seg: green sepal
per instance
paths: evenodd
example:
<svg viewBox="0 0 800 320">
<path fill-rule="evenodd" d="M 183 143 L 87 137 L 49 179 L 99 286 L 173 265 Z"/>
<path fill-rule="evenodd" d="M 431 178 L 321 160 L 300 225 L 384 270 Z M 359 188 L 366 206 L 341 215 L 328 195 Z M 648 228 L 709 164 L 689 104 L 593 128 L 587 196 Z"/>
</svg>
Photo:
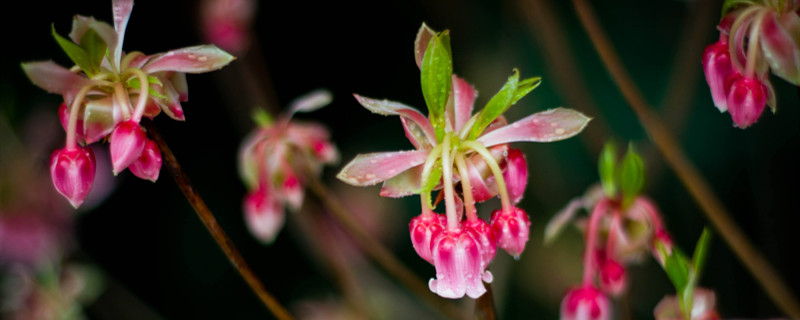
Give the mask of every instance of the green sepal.
<svg viewBox="0 0 800 320">
<path fill-rule="evenodd" d="M 689 265 L 684 254 L 680 252 L 677 248 L 673 248 L 671 255 L 666 256 L 664 267 L 668 277 L 673 284 L 678 293 L 682 293 L 688 284 L 689 276 Z"/>
<path fill-rule="evenodd" d="M 601 183 L 606 196 L 612 198 L 616 196 L 617 192 L 616 170 L 617 152 L 616 144 L 612 141 L 605 142 L 605 144 L 598 160 L 598 169 Z"/>
<path fill-rule="evenodd" d="M 711 231 L 705 227 L 696 245 L 692 260 L 692 264 L 694 268 L 694 273 L 698 276 L 701 274 L 704 267 L 710 243 L 711 235 Z"/>
<path fill-rule="evenodd" d="M 517 69 L 514 69 L 513 73 L 504 85 L 489 101 L 477 116 L 469 135 L 468 139 L 472 140 L 476 138 L 484 131 L 487 126 L 511 106 L 517 96 L 517 90 L 519 86 L 519 73 Z"/>
<path fill-rule="evenodd" d="M 268 127 L 272 124 L 273 120 L 272 116 L 265 110 L 261 108 L 257 108 L 253 111 L 252 118 L 252 119 L 258 126 L 263 128 Z"/>
<path fill-rule="evenodd" d="M 741 5 L 752 5 L 756 4 L 756 2 L 751 0 L 725 0 L 722 6 L 721 14 L 721 18 L 724 18 L 727 13 L 731 11 L 737 7 Z"/>
<path fill-rule="evenodd" d="M 142 89 L 138 77 L 132 77 L 127 80 L 125 84 L 129 88 Z M 156 91 L 148 85 L 148 91 L 149 95 L 161 99 L 167 99 L 168 97 Z M 160 86 L 164 86 L 157 77 L 152 76 L 148 76 L 148 84 L 155 84 Z"/>
<path fill-rule="evenodd" d="M 85 32 L 80 41 L 80 45 L 86 53 L 91 64 L 97 70 L 92 70 L 92 72 L 99 71 L 99 67 L 101 63 L 103 58 L 107 53 L 107 45 L 103 39 L 99 35 L 96 31 L 90 28 Z"/>
<path fill-rule="evenodd" d="M 82 47 L 59 35 L 56 31 L 54 24 L 51 25 L 52 34 L 56 41 L 62 49 L 74 63 L 80 67 L 85 73 L 91 77 L 93 75 L 99 70 L 99 64 L 93 64 L 90 55 Z"/>
<path fill-rule="evenodd" d="M 430 195 L 439 183 L 442 177 L 443 171 L 442 167 L 439 163 L 433 167 L 427 180 L 423 182 L 420 189 L 418 193 L 422 195 L 427 195 L 427 200 L 429 207 L 434 208 L 433 202 Z"/>
<path fill-rule="evenodd" d="M 510 105 L 513 105 L 528 94 L 533 90 L 537 88 L 541 83 L 541 77 L 533 77 L 520 81 L 519 83 L 513 99 Z"/>
<path fill-rule="evenodd" d="M 629 144 L 629 146 L 625 156 L 622 161 L 619 174 L 619 187 L 622 193 L 622 204 L 623 208 L 627 208 L 640 192 L 644 184 L 644 167 L 642 159 L 635 151 L 632 144 Z"/>
<path fill-rule="evenodd" d="M 451 55 L 449 30 L 446 30 L 431 37 L 422 60 L 421 69 L 421 86 L 423 94 L 429 113 L 430 120 L 435 132 L 438 141 L 441 141 L 444 135 L 446 124 L 444 113 L 446 104 L 450 94 L 452 83 L 452 60 Z"/>
</svg>

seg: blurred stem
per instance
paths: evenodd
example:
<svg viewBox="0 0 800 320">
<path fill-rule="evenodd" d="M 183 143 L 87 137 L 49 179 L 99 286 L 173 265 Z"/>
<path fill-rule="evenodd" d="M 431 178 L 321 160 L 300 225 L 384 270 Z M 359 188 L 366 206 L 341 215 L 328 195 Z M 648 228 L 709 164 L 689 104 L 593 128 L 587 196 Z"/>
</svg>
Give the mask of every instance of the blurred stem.
<svg viewBox="0 0 800 320">
<path fill-rule="evenodd" d="M 495 310 L 492 287 L 490 283 L 484 283 L 487 291 L 481 296 L 476 300 L 475 307 L 475 319 L 480 320 L 493 320 L 497 319 Z"/>
<path fill-rule="evenodd" d="M 334 194 L 315 176 L 309 175 L 307 180 L 309 187 L 328 209 L 334 219 L 338 221 L 343 228 L 368 255 L 390 275 L 431 306 L 451 319 L 470 319 L 460 309 L 453 304 L 433 294 L 423 282 L 388 250 L 367 233 L 360 225 L 353 220 L 353 215 L 345 208 Z"/>
<path fill-rule="evenodd" d="M 800 319 L 800 308 L 796 299 L 773 268 L 748 240 L 730 217 L 707 183 L 688 159 L 675 139 L 660 120 L 653 114 L 641 93 L 625 69 L 589 5 L 585 0 L 572 0 L 581 23 L 588 34 L 596 50 L 624 97 L 638 117 L 644 129 L 661 152 L 667 163 L 674 171 L 706 215 L 734 252 L 780 309 L 793 319 Z"/>
<path fill-rule="evenodd" d="M 283 320 L 294 319 L 283 306 L 268 292 L 255 274 L 249 267 L 229 237 L 225 233 L 200 195 L 192 185 L 172 152 L 152 121 L 148 119 L 143 119 L 142 123 L 146 129 L 149 136 L 159 147 L 162 153 L 164 165 L 198 216 L 229 260 L 262 302 L 272 313 L 277 318 Z"/>
</svg>

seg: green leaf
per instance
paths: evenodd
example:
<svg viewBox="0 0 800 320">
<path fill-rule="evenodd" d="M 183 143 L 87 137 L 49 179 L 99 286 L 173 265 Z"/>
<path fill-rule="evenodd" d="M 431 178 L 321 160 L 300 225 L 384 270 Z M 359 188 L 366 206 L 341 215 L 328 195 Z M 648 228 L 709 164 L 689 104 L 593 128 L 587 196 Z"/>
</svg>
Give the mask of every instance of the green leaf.
<svg viewBox="0 0 800 320">
<path fill-rule="evenodd" d="M 642 189 L 644 182 L 644 167 L 642 159 L 635 151 L 631 143 L 629 145 L 627 152 L 622 162 L 619 174 L 619 186 L 622 192 L 623 200 L 623 208 L 626 208 L 635 198 Z"/>
<path fill-rule="evenodd" d="M 443 171 L 441 164 L 437 164 L 432 170 L 426 181 L 423 181 L 420 192 L 417 192 L 423 195 L 427 195 L 427 199 L 428 203 L 431 208 L 433 207 L 433 203 L 430 195 L 433 190 L 439 183 L 441 179 Z"/>
<path fill-rule="evenodd" d="M 707 255 L 711 237 L 711 231 L 705 227 L 696 245 L 692 260 L 692 264 L 694 268 L 694 272 L 698 278 L 701 273 L 702 273 Z"/>
<path fill-rule="evenodd" d="M 99 67 L 103 58 L 107 52 L 107 45 L 104 41 L 94 29 L 88 29 L 81 38 L 80 42 L 80 46 L 84 49 L 92 66 L 95 68 L 92 72 L 98 71 Z"/>
<path fill-rule="evenodd" d="M 514 101 L 518 91 L 519 85 L 519 73 L 517 69 L 514 69 L 514 73 L 510 76 L 505 85 L 501 88 L 499 92 L 494 95 L 483 109 L 478 115 L 473 126 L 468 139 L 472 140 L 478 137 L 485 129 L 488 125 L 509 108 Z"/>
<path fill-rule="evenodd" d="M 684 255 L 674 248 L 672 254 L 668 256 L 665 262 L 664 268 L 669 278 L 676 289 L 676 292 L 681 293 L 683 292 L 687 285 L 689 276 L 689 267 L 686 259 Z"/>
<path fill-rule="evenodd" d="M 741 5 L 752 5 L 756 4 L 756 2 L 751 0 L 725 0 L 725 1 L 722 6 L 721 17 L 724 18 L 727 13 L 731 11 L 737 7 Z"/>
<path fill-rule="evenodd" d="M 609 197 L 614 197 L 617 192 L 616 172 L 617 152 L 616 144 L 612 141 L 607 141 L 601 153 L 598 162 L 598 168 L 600 179 L 605 195 Z"/>
<path fill-rule="evenodd" d="M 513 105 L 522 98 L 524 97 L 533 90 L 537 88 L 541 83 L 541 77 L 533 77 L 520 81 L 519 83 L 513 99 L 510 105 Z"/>
<path fill-rule="evenodd" d="M 450 42 L 449 31 L 445 30 L 431 38 L 422 60 L 421 71 L 421 84 L 423 95 L 429 111 L 429 116 L 438 141 L 444 137 L 444 131 L 446 126 L 444 113 L 446 104 L 450 94 L 452 77 L 452 60 L 450 52 Z"/>
<path fill-rule="evenodd" d="M 256 108 L 253 113 L 252 116 L 253 121 L 261 127 L 269 127 L 271 124 L 273 120 L 271 115 L 265 110 L 261 108 Z"/>
<path fill-rule="evenodd" d="M 98 65 L 93 64 L 91 58 L 87 52 L 82 48 L 68 39 L 61 36 L 56 32 L 54 24 L 51 24 L 52 34 L 56 41 L 62 49 L 74 63 L 80 67 L 90 77 L 97 71 Z"/>
</svg>

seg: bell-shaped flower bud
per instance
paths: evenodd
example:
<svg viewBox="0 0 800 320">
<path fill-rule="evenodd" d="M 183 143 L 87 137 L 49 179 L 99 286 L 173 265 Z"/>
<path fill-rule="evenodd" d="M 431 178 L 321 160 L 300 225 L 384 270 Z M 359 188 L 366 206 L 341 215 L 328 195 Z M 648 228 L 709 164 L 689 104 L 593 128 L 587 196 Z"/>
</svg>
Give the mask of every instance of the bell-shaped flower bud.
<svg viewBox="0 0 800 320">
<path fill-rule="evenodd" d="M 480 245 L 480 248 L 483 261 L 483 268 L 485 269 L 495 256 L 497 249 L 497 239 L 494 231 L 488 223 L 481 219 L 476 219 L 464 222 L 464 228 L 473 238 L 477 240 Z"/>
<path fill-rule="evenodd" d="M 112 170 L 115 175 L 122 171 L 139 158 L 145 146 L 147 138 L 145 133 L 139 125 L 139 124 L 131 120 L 119 123 L 111 134 L 110 141 L 110 151 L 112 166 Z"/>
<path fill-rule="evenodd" d="M 66 197 L 73 207 L 77 208 L 82 204 L 90 191 L 94 181 L 95 173 L 95 158 L 91 149 L 84 147 L 79 147 L 71 150 L 66 148 L 57 150 L 52 153 L 50 160 L 50 170 L 53 183 L 59 193 Z"/>
<path fill-rule="evenodd" d="M 311 146 L 314 156 L 319 160 L 324 163 L 336 163 L 339 159 L 339 155 L 338 151 L 334 145 L 330 142 L 326 140 L 322 139 L 317 139 L 311 142 Z"/>
<path fill-rule="evenodd" d="M 162 163 L 162 159 L 160 151 L 157 145 L 154 141 L 147 139 L 145 146 L 139 158 L 128 167 L 131 172 L 136 176 L 142 179 L 154 182 L 158 179 Z"/>
<path fill-rule="evenodd" d="M 561 303 L 560 316 L 560 320 L 607 320 L 611 318 L 611 307 L 608 298 L 599 290 L 591 285 L 584 285 L 584 286 L 572 289 L 565 297 Z"/>
<path fill-rule="evenodd" d="M 508 150 L 508 154 L 506 158 L 506 168 L 503 174 L 507 189 L 509 195 L 513 204 L 517 204 L 523 197 L 527 183 L 528 169 L 524 153 L 518 149 L 512 148 Z"/>
<path fill-rule="evenodd" d="M 725 90 L 725 80 L 727 76 L 734 72 L 734 68 L 732 64 L 729 52 L 729 47 L 726 41 L 721 40 L 705 48 L 702 62 L 706 80 L 710 88 L 714 104 L 721 112 L 725 112 L 728 108 L 727 103 L 727 93 Z"/>
<path fill-rule="evenodd" d="M 715 308 L 715 295 L 713 291 L 700 287 L 696 287 L 693 292 L 693 297 L 691 315 L 691 320 L 719 320 L 720 318 Z M 654 310 L 654 318 L 657 320 L 683 320 L 679 301 L 675 295 L 670 295 L 664 297 L 656 306 Z"/>
<path fill-rule="evenodd" d="M 433 265 L 432 251 L 431 253 L 433 239 L 441 232 L 444 230 L 444 226 L 446 223 L 445 215 L 435 214 L 422 214 L 413 218 L 409 224 L 410 235 L 413 247 L 419 256 Z"/>
<path fill-rule="evenodd" d="M 509 210 L 498 209 L 493 212 L 491 218 L 491 226 L 495 233 L 498 242 L 498 246 L 517 259 L 524 249 L 529 237 L 529 228 L 531 224 L 526 212 L 520 208 L 512 206 Z"/>
<path fill-rule="evenodd" d="M 615 297 L 624 292 L 627 286 L 627 277 L 625 267 L 618 262 L 611 259 L 607 259 L 600 269 L 600 283 L 602 290 Z"/>
<path fill-rule="evenodd" d="M 285 201 L 292 210 L 299 210 L 302 205 L 304 197 L 304 191 L 301 183 L 298 177 L 295 173 L 289 166 L 285 166 L 284 173 L 284 179 L 280 189 L 280 193 Z"/>
<path fill-rule="evenodd" d="M 492 278 L 490 271 L 484 271 L 482 264 L 483 260 L 480 248 L 481 244 L 462 228 L 454 230 L 444 230 L 434 239 L 432 250 L 433 263 L 436 269 L 436 279 L 429 280 L 429 287 L 431 291 L 443 297 L 455 299 L 466 295 L 472 298 L 478 298 L 487 291 L 482 282 L 483 281 L 491 282 Z"/>
<path fill-rule="evenodd" d="M 730 86 L 727 90 L 727 106 L 733 120 L 737 127 L 744 129 L 755 123 L 765 107 L 768 94 L 766 87 L 758 78 L 743 76 L 736 73 L 728 76 L 726 80 L 726 86 Z"/>
<path fill-rule="evenodd" d="M 275 199 L 274 195 L 263 185 L 256 190 L 246 195 L 243 205 L 245 214 L 245 221 L 250 232 L 263 243 L 267 244 L 273 242 L 277 236 L 283 225 L 285 217 L 281 203 Z"/>
</svg>

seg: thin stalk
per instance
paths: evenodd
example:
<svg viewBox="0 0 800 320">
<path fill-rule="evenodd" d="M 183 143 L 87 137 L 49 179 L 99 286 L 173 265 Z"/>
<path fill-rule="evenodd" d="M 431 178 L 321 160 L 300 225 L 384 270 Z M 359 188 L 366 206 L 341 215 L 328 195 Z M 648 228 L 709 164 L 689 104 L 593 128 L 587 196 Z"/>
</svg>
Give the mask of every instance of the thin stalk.
<svg viewBox="0 0 800 320">
<path fill-rule="evenodd" d="M 152 121 L 145 119 L 142 123 L 146 128 L 149 136 L 158 146 L 163 156 L 163 162 L 166 168 L 198 216 L 229 260 L 257 296 L 276 318 L 283 320 L 294 319 L 284 307 L 269 293 L 253 271 L 249 267 L 238 250 L 219 224 L 202 198 L 193 186 L 170 149 Z"/>
<path fill-rule="evenodd" d="M 493 320 L 497 319 L 496 312 L 494 304 L 493 293 L 492 287 L 490 283 L 484 283 L 486 288 L 486 292 L 477 299 L 475 305 L 475 320 Z"/>
<path fill-rule="evenodd" d="M 466 215 L 468 221 L 473 221 L 478 219 L 473 196 L 471 183 L 468 172 L 468 168 L 465 160 L 463 154 L 457 154 L 455 161 L 458 170 L 461 178 L 462 190 Z"/>
<path fill-rule="evenodd" d="M 444 138 L 441 162 L 443 170 L 443 181 L 444 197 L 447 221 L 447 230 L 455 230 L 460 226 L 459 219 L 460 212 L 456 212 L 455 195 L 452 178 L 452 160 L 450 156 L 451 154 L 450 144 L 451 139 L 449 135 Z"/>
<path fill-rule="evenodd" d="M 68 120 L 67 131 L 66 150 L 73 150 L 77 148 L 77 140 L 76 135 L 79 110 L 83 101 L 88 93 L 92 86 L 86 86 L 81 88 L 75 98 L 74 98 L 69 110 L 69 115 Z"/>
<path fill-rule="evenodd" d="M 384 269 L 387 273 L 424 301 L 444 315 L 452 319 L 470 319 L 458 307 L 433 294 L 423 282 L 385 247 L 378 242 L 371 236 L 352 218 L 353 214 L 348 211 L 335 196 L 317 177 L 309 176 L 307 182 L 310 189 L 322 202 L 331 214 L 333 218 L 337 220 L 343 228 L 365 252 L 368 256 Z"/>
<path fill-rule="evenodd" d="M 484 160 L 489 167 L 493 174 L 497 185 L 501 200 L 501 205 L 504 212 L 510 212 L 512 206 L 510 200 L 502 171 L 489 150 L 480 143 L 473 141 L 466 141 L 462 143 L 464 147 L 475 151 L 484 158 Z"/>
<path fill-rule="evenodd" d="M 583 260 L 584 266 L 582 282 L 583 285 L 593 285 L 593 277 L 595 274 L 594 253 L 595 243 L 599 226 L 600 219 L 606 211 L 606 207 L 608 206 L 608 201 L 605 199 L 601 199 L 595 206 L 590 216 L 589 222 L 587 226 L 587 236 Z"/>
<path fill-rule="evenodd" d="M 686 156 L 678 143 L 665 126 L 650 110 L 644 98 L 625 69 L 606 35 L 602 29 L 593 12 L 585 0 L 572 0 L 580 20 L 595 48 L 624 97 L 637 116 L 653 142 L 661 152 L 667 163 L 674 171 L 700 207 L 740 260 L 756 279 L 777 306 L 791 318 L 800 319 L 800 304 L 781 278 L 769 263 L 748 240 L 737 226 L 709 186 Z"/>
</svg>

